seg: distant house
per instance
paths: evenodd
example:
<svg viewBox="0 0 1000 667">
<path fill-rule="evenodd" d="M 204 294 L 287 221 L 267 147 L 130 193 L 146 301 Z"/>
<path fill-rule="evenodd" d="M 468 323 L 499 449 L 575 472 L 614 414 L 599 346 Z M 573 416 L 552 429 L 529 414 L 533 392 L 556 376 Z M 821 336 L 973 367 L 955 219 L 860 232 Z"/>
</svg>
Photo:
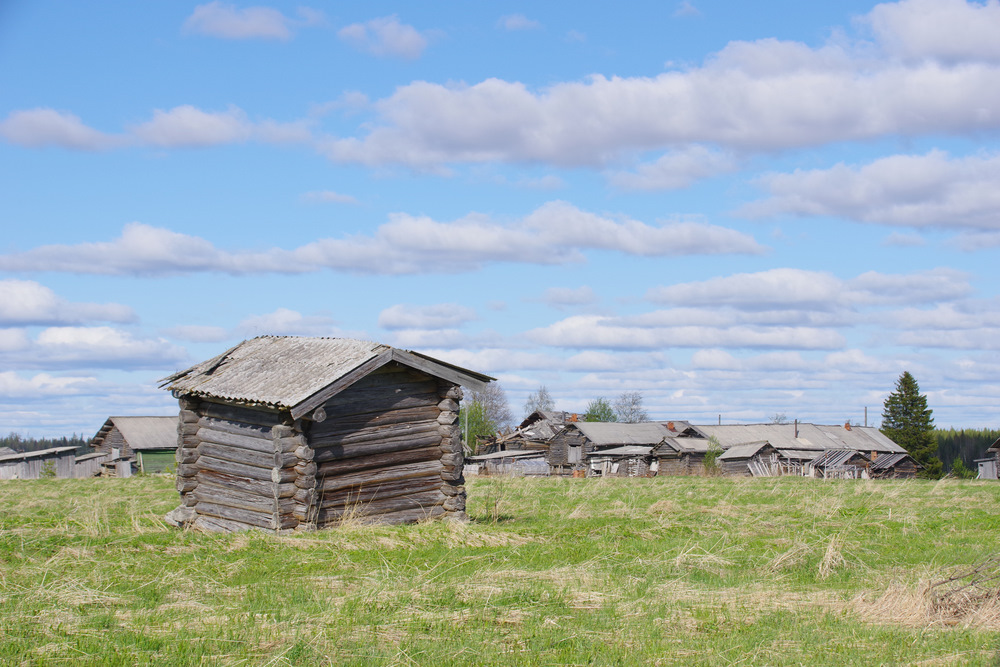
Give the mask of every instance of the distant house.
<svg viewBox="0 0 1000 667">
<path fill-rule="evenodd" d="M 784 471 L 778 450 L 767 441 L 758 442 L 732 446 L 716 458 L 721 474 L 733 476 L 759 476 L 764 477 L 781 475 Z"/>
<path fill-rule="evenodd" d="M 587 456 L 587 475 L 592 476 L 615 477 L 648 477 L 656 473 L 651 467 L 654 459 L 651 454 L 652 446 L 626 445 L 618 447 L 593 451 Z"/>
<path fill-rule="evenodd" d="M 96 452 L 106 456 L 105 463 L 120 461 L 135 462 L 135 467 L 141 471 L 145 471 L 146 465 L 142 455 L 173 454 L 177 448 L 177 431 L 178 421 L 176 416 L 110 416 L 89 444 Z"/>
<path fill-rule="evenodd" d="M 868 456 L 858 451 L 847 449 L 831 449 L 824 452 L 806 464 L 805 474 L 813 477 L 827 479 L 861 479 L 870 477 L 869 469 L 871 462 Z M 888 454 L 885 456 L 904 456 L 899 454 Z"/>
<path fill-rule="evenodd" d="M 275 530 L 327 527 L 347 519 L 400 524 L 433 517 L 465 519 L 464 457 L 457 418 L 463 387 L 482 391 L 493 378 L 426 356 L 373 342 L 345 339 L 262 336 L 244 342 L 218 356 L 161 381 L 180 401 L 177 485 L 182 504 L 167 516 L 173 522 L 216 532 L 259 528 Z"/>
<path fill-rule="evenodd" d="M 684 421 L 669 421 L 664 423 L 668 434 L 651 452 L 653 459 L 651 466 L 658 476 L 700 474 L 704 473 L 704 458 L 711 444 L 707 435 L 698 428 Z"/>
<path fill-rule="evenodd" d="M 869 467 L 869 474 L 874 479 L 913 479 L 923 467 L 908 453 L 894 453 L 876 454 Z"/>
<path fill-rule="evenodd" d="M 73 478 L 75 474 L 75 447 L 66 446 L 26 452 L 0 455 L 0 480 L 21 479 L 37 479 L 49 476 L 61 478 Z"/>
<path fill-rule="evenodd" d="M 583 470 L 586 466 L 589 456 L 593 453 L 625 446 L 640 446 L 652 449 L 671 434 L 664 424 L 657 422 L 629 423 L 603 422 L 578 422 L 569 424 L 549 440 L 548 461 L 554 474 L 569 474 L 578 469 Z"/>
<path fill-rule="evenodd" d="M 0 448 L 0 456 L 4 456 L 17 453 L 15 450 L 9 447 L 4 446 Z"/>
<path fill-rule="evenodd" d="M 1000 438 L 986 450 L 986 458 L 976 460 L 978 470 L 977 479 L 987 479 L 994 480 L 998 479 L 998 471 L 1000 471 Z"/>
<path fill-rule="evenodd" d="M 466 457 L 465 468 L 466 474 L 485 475 L 537 476 L 549 476 L 549 466 L 545 458 L 546 450 L 505 450 L 489 453 Z"/>
<path fill-rule="evenodd" d="M 553 436 L 563 430 L 567 424 L 579 421 L 579 414 L 560 411 L 543 411 L 539 410 L 532 413 L 527 417 L 510 433 L 500 435 L 495 440 L 480 448 L 476 453 L 481 454 L 512 450 L 518 451 L 531 450 L 547 450 L 549 441 Z"/>
</svg>

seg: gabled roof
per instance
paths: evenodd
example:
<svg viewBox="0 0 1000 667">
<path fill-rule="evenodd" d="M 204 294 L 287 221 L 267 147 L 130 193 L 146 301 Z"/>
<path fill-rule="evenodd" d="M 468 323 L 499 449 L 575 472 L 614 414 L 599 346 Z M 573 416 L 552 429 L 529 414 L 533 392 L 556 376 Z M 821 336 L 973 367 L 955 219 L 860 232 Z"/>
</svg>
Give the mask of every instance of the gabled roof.
<svg viewBox="0 0 1000 667">
<path fill-rule="evenodd" d="M 576 428 L 596 446 L 635 445 L 655 446 L 670 434 L 664 425 L 658 422 L 627 423 L 605 422 L 577 422 L 567 425 L 567 428 Z"/>
<path fill-rule="evenodd" d="M 662 442 L 655 446 L 653 450 L 653 455 L 660 455 L 665 454 L 669 455 L 671 451 L 681 454 L 706 453 L 710 446 L 709 440 L 705 438 L 693 437 L 665 437 Z"/>
<path fill-rule="evenodd" d="M 700 425 L 696 428 L 705 433 L 706 437 L 716 437 L 724 450 L 736 445 L 767 440 L 778 449 L 804 450 L 851 449 L 864 452 L 906 452 L 903 448 L 896 444 L 874 427 L 853 426 L 848 429 L 841 425 L 819 425 L 804 423 L 788 423 L 783 424 L 711 425 Z"/>
<path fill-rule="evenodd" d="M 620 457 L 637 456 L 649 456 L 652 450 L 651 446 L 631 445 L 624 446 L 607 449 L 597 450 L 590 453 L 588 457 L 616 456 Z"/>
<path fill-rule="evenodd" d="M 4 455 L 0 456 L 0 462 L 24 460 L 35 458 L 43 458 L 51 456 L 55 456 L 75 451 L 77 447 L 69 446 L 58 447 L 24 452 Z"/>
<path fill-rule="evenodd" d="M 752 457 L 762 450 L 768 447 L 775 448 L 766 441 L 733 446 L 727 450 L 722 454 L 718 456 L 718 460 L 734 460 L 748 458 Z"/>
<path fill-rule="evenodd" d="M 811 465 L 815 467 L 823 467 L 830 468 L 844 465 L 850 462 L 852 458 L 859 457 L 866 462 L 870 459 L 864 454 L 855 450 L 828 450 L 811 461 Z"/>
<path fill-rule="evenodd" d="M 482 390 L 493 378 L 414 352 L 397 349 L 380 343 L 342 338 L 317 338 L 282 336 L 262 336 L 243 342 L 218 356 L 161 380 L 160 386 L 169 389 L 177 397 L 186 395 L 210 397 L 251 405 L 290 410 L 294 419 L 304 416 L 330 398 L 372 372 L 391 362 L 396 362 L 476 390 Z"/>
<path fill-rule="evenodd" d="M 883 454 L 876 457 L 872 462 L 870 466 L 871 470 L 884 470 L 892 468 L 908 458 L 913 459 L 908 453 L 893 453 L 891 454 Z M 917 468 L 924 468 L 915 459 L 913 461 Z"/>
<path fill-rule="evenodd" d="M 126 416 L 124 417 L 109 417 L 90 443 L 92 447 L 99 447 L 113 428 L 117 427 L 129 447 L 134 450 L 177 449 L 177 416 Z"/>
<path fill-rule="evenodd" d="M 0 447 L 0 456 L 3 456 L 17 453 L 15 450 L 9 447 L 3 446 L 5 447 Z"/>
</svg>

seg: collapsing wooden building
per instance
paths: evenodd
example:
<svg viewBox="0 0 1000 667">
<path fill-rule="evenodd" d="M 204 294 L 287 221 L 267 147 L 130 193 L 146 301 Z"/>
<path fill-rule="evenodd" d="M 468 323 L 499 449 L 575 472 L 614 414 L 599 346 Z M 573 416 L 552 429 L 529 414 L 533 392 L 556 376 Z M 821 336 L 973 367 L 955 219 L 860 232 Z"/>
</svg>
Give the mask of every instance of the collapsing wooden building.
<svg viewBox="0 0 1000 667">
<path fill-rule="evenodd" d="M 346 519 L 403 524 L 431 517 L 465 518 L 463 455 L 457 419 L 463 386 L 481 391 L 492 378 L 416 353 L 376 343 L 349 339 L 262 336 L 242 343 L 223 354 L 161 381 L 180 401 L 177 484 L 183 502 L 167 516 L 174 524 L 210 530 L 321 528 Z"/>
</svg>

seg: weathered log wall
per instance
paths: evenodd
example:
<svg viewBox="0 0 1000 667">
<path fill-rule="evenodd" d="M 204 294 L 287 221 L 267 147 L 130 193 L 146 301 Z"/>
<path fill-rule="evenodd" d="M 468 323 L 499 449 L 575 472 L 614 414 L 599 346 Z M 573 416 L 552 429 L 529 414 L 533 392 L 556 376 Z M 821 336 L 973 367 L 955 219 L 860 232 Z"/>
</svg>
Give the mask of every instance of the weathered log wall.
<svg viewBox="0 0 1000 667">
<path fill-rule="evenodd" d="M 345 520 L 398 523 L 442 516 L 464 519 L 466 493 L 462 475 L 463 453 L 457 421 L 461 387 L 394 363 L 375 371 L 323 404 L 323 421 L 294 420 L 287 414 L 183 397 L 178 425 L 177 486 L 183 504 L 168 516 L 173 522 L 209 530 L 319 528 Z"/>
</svg>

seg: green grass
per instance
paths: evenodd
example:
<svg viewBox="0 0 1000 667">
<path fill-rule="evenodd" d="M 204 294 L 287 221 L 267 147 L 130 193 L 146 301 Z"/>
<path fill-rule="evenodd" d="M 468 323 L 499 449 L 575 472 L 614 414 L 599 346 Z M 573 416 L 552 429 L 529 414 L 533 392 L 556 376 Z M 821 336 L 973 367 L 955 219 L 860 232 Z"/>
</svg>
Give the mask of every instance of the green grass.
<svg viewBox="0 0 1000 667">
<path fill-rule="evenodd" d="M 171 529 L 160 518 L 179 501 L 170 477 L 149 476 L 126 479 L 0 481 L 0 664 L 397 665 L 599 665 L 996 664 L 1000 617 L 992 607 L 954 619 L 937 616 L 926 605 L 926 583 L 995 555 L 1000 533 L 1000 485 L 983 482 L 763 480 L 714 478 L 606 479 L 486 479 L 469 481 L 471 524 L 433 523 L 394 527 L 346 525 L 317 533 L 208 535 Z"/>
</svg>

